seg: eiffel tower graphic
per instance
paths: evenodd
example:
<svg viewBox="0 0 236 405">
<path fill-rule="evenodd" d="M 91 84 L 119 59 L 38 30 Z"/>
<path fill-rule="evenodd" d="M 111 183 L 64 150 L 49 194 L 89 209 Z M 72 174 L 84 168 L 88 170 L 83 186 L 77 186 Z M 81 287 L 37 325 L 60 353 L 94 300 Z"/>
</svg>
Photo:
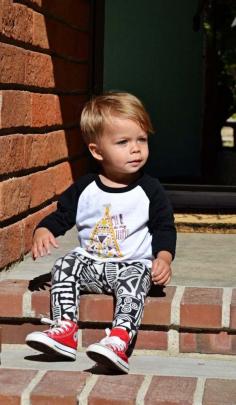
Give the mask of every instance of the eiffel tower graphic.
<svg viewBox="0 0 236 405">
<path fill-rule="evenodd" d="M 121 257 L 123 256 L 120 250 L 120 248 L 116 238 L 116 236 L 112 221 L 112 218 L 110 214 L 110 205 L 105 205 L 105 210 L 104 215 L 101 220 L 97 222 L 90 236 L 90 242 L 87 250 L 91 253 L 95 253 L 97 255 L 101 257 Z"/>
</svg>

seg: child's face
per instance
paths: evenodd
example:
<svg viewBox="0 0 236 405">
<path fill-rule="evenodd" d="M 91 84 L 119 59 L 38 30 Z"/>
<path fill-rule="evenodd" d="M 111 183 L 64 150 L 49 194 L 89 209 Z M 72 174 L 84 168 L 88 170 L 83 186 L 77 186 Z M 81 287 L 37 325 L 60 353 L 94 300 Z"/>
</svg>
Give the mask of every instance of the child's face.
<svg viewBox="0 0 236 405">
<path fill-rule="evenodd" d="M 106 124 L 105 130 L 95 145 L 90 143 L 89 148 L 94 157 L 101 162 L 105 173 L 122 177 L 136 173 L 143 167 L 147 160 L 149 152 L 148 149 L 148 136 L 138 123 L 132 120 L 124 118 L 120 118 L 116 116 L 112 116 L 112 121 Z"/>
</svg>

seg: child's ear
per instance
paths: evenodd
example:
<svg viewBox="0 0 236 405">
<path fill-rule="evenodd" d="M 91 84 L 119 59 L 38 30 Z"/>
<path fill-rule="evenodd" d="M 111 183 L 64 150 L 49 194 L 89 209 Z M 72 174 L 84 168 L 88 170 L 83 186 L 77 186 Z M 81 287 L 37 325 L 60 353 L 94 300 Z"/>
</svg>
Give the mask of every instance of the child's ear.
<svg viewBox="0 0 236 405">
<path fill-rule="evenodd" d="M 102 155 L 100 151 L 100 149 L 98 145 L 99 144 L 94 143 L 90 143 L 88 146 L 88 148 L 93 157 L 97 160 L 102 161 L 103 159 Z"/>
</svg>

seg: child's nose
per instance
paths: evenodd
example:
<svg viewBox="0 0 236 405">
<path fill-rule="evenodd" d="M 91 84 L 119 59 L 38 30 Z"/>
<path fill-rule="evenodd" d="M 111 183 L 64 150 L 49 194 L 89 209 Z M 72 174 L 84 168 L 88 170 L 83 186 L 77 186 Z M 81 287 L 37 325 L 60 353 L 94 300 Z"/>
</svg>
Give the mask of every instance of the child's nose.
<svg viewBox="0 0 236 405">
<path fill-rule="evenodd" d="M 141 151 L 140 150 L 140 146 L 137 142 L 133 142 L 131 145 L 131 152 L 134 153 Z"/>
</svg>

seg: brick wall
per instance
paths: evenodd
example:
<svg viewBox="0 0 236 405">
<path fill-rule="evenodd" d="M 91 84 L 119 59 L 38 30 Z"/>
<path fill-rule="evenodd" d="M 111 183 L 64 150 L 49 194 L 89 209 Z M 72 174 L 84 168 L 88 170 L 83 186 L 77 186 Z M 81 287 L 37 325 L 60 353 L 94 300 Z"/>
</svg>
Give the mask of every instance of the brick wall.
<svg viewBox="0 0 236 405">
<path fill-rule="evenodd" d="M 87 170 L 88 163 L 85 149 L 79 130 L 79 118 L 81 109 L 91 93 L 92 19 L 91 1 L 87 0 L 0 0 L 0 144 L 0 219 L 1 223 L 0 236 L 0 269 L 20 259 L 30 248 L 33 228 L 40 218 L 54 209 L 57 197 L 75 179 Z"/>
</svg>

